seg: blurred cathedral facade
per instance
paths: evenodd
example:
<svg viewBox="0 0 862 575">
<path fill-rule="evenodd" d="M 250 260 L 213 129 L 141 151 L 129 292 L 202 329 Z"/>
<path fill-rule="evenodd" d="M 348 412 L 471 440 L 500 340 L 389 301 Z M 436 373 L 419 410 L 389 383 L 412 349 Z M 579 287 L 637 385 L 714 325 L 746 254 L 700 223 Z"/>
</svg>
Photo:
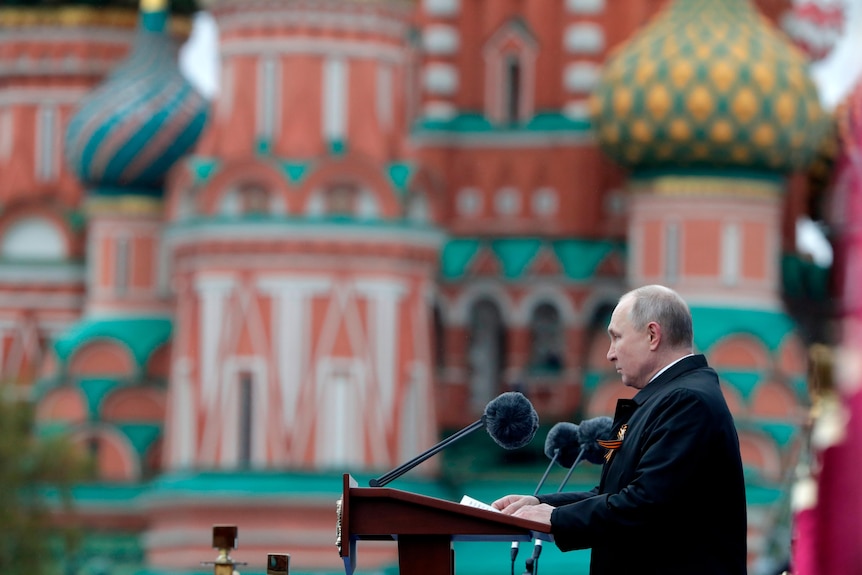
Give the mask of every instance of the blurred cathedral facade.
<svg viewBox="0 0 862 575">
<path fill-rule="evenodd" d="M 75 517 L 89 534 L 72 570 L 190 574 L 214 556 L 208 541 L 212 524 L 239 525 L 240 559 L 259 572 L 267 552 L 285 550 L 297 572 L 338 573 L 334 507 L 344 471 L 365 479 L 394 467 L 479 417 L 488 401 L 503 391 L 520 390 L 533 402 L 545 430 L 556 422 L 612 414 L 617 397 L 630 397 L 606 359 L 608 317 L 621 293 L 648 282 L 678 289 L 693 308 L 696 346 L 717 370 L 737 423 L 748 476 L 751 565 L 784 545 L 782 521 L 789 481 L 803 445 L 798 431 L 807 411 L 806 348 L 812 341 L 829 339 L 826 271 L 796 253 L 795 221 L 820 201 L 811 166 L 826 162 L 831 118 L 821 109 L 805 56 L 778 28 L 790 2 L 731 0 L 206 0 L 219 30 L 220 90 L 209 102 L 177 70 L 177 48 L 190 34 L 192 4 L 157 1 L 88 3 L 69 0 L 0 6 L 0 367 L 4 383 L 35 402 L 40 433 L 66 433 L 97 462 L 98 479 L 75 490 Z M 394 485 L 448 499 L 533 490 L 545 464 L 539 438 L 519 457 L 477 440 L 456 457 L 437 457 Z M 360 570 L 381 572 L 396 563 L 393 545 L 360 545 Z M 499 570 L 477 560 L 458 571 L 477 574 Z M 596 471 L 586 468 L 572 480 L 589 488 Z M 544 573 L 569 559 L 548 553 Z"/>
</svg>

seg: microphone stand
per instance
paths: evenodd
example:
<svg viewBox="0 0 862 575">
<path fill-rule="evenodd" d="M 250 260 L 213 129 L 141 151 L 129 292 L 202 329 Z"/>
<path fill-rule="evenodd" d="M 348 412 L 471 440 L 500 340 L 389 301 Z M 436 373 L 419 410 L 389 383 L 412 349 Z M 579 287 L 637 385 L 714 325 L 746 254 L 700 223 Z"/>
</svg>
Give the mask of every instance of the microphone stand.
<svg viewBox="0 0 862 575">
<path fill-rule="evenodd" d="M 540 490 L 544 484 L 551 469 L 558 459 L 560 452 L 560 448 L 556 448 L 554 452 L 553 456 L 543 475 L 533 493 L 533 497 L 537 497 Z M 528 572 L 533 574 L 538 558 L 538 556 L 541 552 L 541 540 L 536 539 L 534 543 L 534 550 L 532 559 L 527 558 Z M 518 553 L 519 545 L 519 541 L 513 541 L 512 546 L 511 559 L 512 563 L 511 570 L 511 574 L 514 575 L 515 560 Z M 538 547 L 538 553 L 535 551 Z"/>
<path fill-rule="evenodd" d="M 574 469 L 582 459 L 584 456 L 586 451 L 585 447 L 581 447 L 578 455 L 575 461 L 569 469 L 557 491 L 558 493 L 561 492 L 567 483 Z"/>
<path fill-rule="evenodd" d="M 542 541 L 539 539 L 535 539 L 533 553 L 531 558 L 532 560 L 529 570 L 533 575 L 538 575 L 538 564 L 542 549 Z M 570 467 L 557 491 L 558 493 L 561 492 L 568 481 L 574 469 L 583 458 L 586 450 L 585 447 L 582 447 L 574 463 Z"/>
<path fill-rule="evenodd" d="M 484 426 L 484 419 L 480 419 L 440 442 L 425 452 L 396 468 L 379 477 L 369 481 L 370 487 L 382 487 L 436 454 L 452 443 L 463 437 Z"/>
</svg>

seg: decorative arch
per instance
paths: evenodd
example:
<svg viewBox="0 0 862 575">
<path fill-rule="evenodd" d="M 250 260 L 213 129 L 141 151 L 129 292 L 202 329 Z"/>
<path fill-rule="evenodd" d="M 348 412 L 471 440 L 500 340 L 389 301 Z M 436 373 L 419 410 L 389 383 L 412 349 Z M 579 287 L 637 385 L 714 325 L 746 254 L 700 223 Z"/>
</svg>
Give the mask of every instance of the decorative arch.
<svg viewBox="0 0 862 575">
<path fill-rule="evenodd" d="M 580 312 L 578 319 L 588 327 L 596 328 L 600 328 L 602 332 L 605 332 L 611 315 L 619 300 L 625 292 L 621 287 L 615 284 L 601 286 L 602 288 L 589 293 L 581 305 Z"/>
<path fill-rule="evenodd" d="M 157 422 L 165 421 L 166 403 L 165 393 L 161 390 L 150 387 L 125 387 L 114 391 L 103 400 L 101 407 L 101 419 L 105 421 L 126 422 L 142 421 Z"/>
<path fill-rule="evenodd" d="M 519 303 L 515 312 L 516 322 L 521 325 L 526 325 L 537 307 L 544 302 L 551 302 L 558 310 L 564 326 L 571 327 L 577 322 L 578 315 L 567 293 L 557 286 L 546 284 L 540 284 L 529 290 Z"/>
<path fill-rule="evenodd" d="M 623 385 L 618 378 L 603 380 L 596 388 L 591 395 L 587 404 L 587 413 L 588 417 L 611 416 L 615 413 L 617 400 L 620 399 L 631 399 L 637 393 L 636 389 Z"/>
<path fill-rule="evenodd" d="M 764 371 L 769 369 L 771 364 L 770 353 L 762 341 L 752 335 L 736 333 L 726 336 L 716 342 L 708 351 L 710 365 L 718 369 L 725 369 L 751 371 Z"/>
<path fill-rule="evenodd" d="M 420 223 L 419 218 L 415 218 L 411 212 L 414 208 L 413 202 L 421 200 L 424 204 L 426 215 L 425 223 L 434 224 L 439 224 L 444 216 L 443 212 L 444 208 L 442 191 L 443 187 L 439 177 L 435 176 L 431 171 L 425 168 L 421 168 L 412 176 L 409 186 L 409 192 L 404 204 L 404 215 L 406 219 Z"/>
<path fill-rule="evenodd" d="M 725 382 L 721 382 L 720 388 L 726 402 L 729 410 L 734 417 L 739 417 L 746 414 L 747 411 L 746 404 L 740 392 L 733 386 Z"/>
<path fill-rule="evenodd" d="M 314 170 L 301 185 L 291 207 L 291 211 L 305 214 L 315 194 L 335 186 L 350 186 L 359 191 L 371 193 L 378 209 L 378 216 L 385 219 L 395 219 L 401 217 L 401 205 L 393 190 L 391 184 L 385 177 L 381 166 L 358 154 L 327 158 L 317 163 Z"/>
<path fill-rule="evenodd" d="M 517 318 L 512 311 L 516 306 L 504 288 L 498 284 L 482 282 L 469 285 L 455 300 L 451 307 L 449 321 L 451 325 L 460 326 L 466 326 L 469 321 L 469 311 L 477 300 L 484 298 L 494 301 L 499 307 L 505 324 L 510 327 L 524 325 L 516 322 Z"/>
<path fill-rule="evenodd" d="M 136 366 L 131 352 L 121 343 L 115 340 L 99 339 L 88 342 L 77 349 L 68 361 L 68 370 L 71 375 L 78 376 L 104 375 L 109 374 L 113 376 L 132 376 L 135 372 Z"/>
<path fill-rule="evenodd" d="M 781 478 L 781 459 L 775 444 L 773 440 L 762 433 L 751 430 L 739 430 L 740 449 L 743 465 L 756 470 L 766 479 L 777 480 Z"/>
<path fill-rule="evenodd" d="M 540 300 L 533 308 L 527 323 L 529 327 L 529 350 L 528 369 L 532 372 L 542 374 L 558 374 L 563 371 L 566 363 L 566 332 L 565 323 L 557 305 L 549 300 Z"/>
<path fill-rule="evenodd" d="M 220 208 L 226 196 L 235 190 L 244 186 L 253 186 L 264 192 L 272 207 L 272 201 L 276 199 L 284 205 L 288 213 L 294 212 L 295 201 L 286 180 L 286 176 L 275 162 L 268 159 L 256 157 L 248 157 L 231 162 L 226 165 L 199 191 L 195 200 L 195 208 L 200 215 L 215 216 L 219 214 Z"/>
<path fill-rule="evenodd" d="M 757 386 L 752 395 L 750 402 L 750 409 L 751 415 L 759 418 L 798 421 L 803 415 L 803 410 L 794 392 L 786 385 L 775 380 L 764 382 Z"/>
<path fill-rule="evenodd" d="M 144 455 L 142 467 L 142 475 L 149 477 L 154 476 L 161 472 L 162 468 L 164 445 L 162 437 L 159 437 L 151 444 Z"/>
<path fill-rule="evenodd" d="M 780 345 L 777 356 L 777 368 L 779 372 L 787 376 L 806 376 L 808 369 L 808 352 L 806 348 L 798 334 L 792 332 L 785 336 Z"/>
<path fill-rule="evenodd" d="M 159 380 L 167 380 L 170 374 L 171 358 L 171 352 L 172 350 L 170 342 L 168 342 L 159 347 L 151 353 L 144 368 L 145 376 L 150 379 Z"/>
<path fill-rule="evenodd" d="M 70 386 L 63 386 L 50 390 L 38 403 L 36 409 L 36 420 L 41 423 L 50 422 L 64 422 L 72 424 L 82 423 L 88 420 L 89 414 L 87 403 L 80 389 Z"/>
<path fill-rule="evenodd" d="M 467 326 L 468 340 L 467 360 L 469 364 L 471 407 L 476 411 L 483 409 L 486 404 L 502 391 L 501 384 L 507 366 L 508 332 L 499 303 L 489 297 L 475 299 L 469 309 L 469 318 Z"/>
<path fill-rule="evenodd" d="M 72 440 L 73 444 L 93 457 L 97 473 L 100 480 L 115 482 L 128 482 L 140 479 L 140 463 L 133 447 L 127 438 L 116 430 L 103 426 L 101 427 L 83 429 L 73 435 Z"/>
</svg>

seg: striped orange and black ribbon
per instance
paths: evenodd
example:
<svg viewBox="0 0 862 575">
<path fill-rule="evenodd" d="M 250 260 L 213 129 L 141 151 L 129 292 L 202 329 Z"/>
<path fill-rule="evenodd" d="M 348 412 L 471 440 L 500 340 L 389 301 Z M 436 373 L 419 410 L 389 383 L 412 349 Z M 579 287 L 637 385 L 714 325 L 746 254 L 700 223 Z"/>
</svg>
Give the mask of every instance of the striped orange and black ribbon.
<svg viewBox="0 0 862 575">
<path fill-rule="evenodd" d="M 627 424 L 623 424 L 620 428 L 617 434 L 617 438 L 613 440 L 597 440 L 598 445 L 608 450 L 605 455 L 605 461 L 608 462 L 611 458 L 614 452 L 621 447 L 627 430 Z"/>
</svg>

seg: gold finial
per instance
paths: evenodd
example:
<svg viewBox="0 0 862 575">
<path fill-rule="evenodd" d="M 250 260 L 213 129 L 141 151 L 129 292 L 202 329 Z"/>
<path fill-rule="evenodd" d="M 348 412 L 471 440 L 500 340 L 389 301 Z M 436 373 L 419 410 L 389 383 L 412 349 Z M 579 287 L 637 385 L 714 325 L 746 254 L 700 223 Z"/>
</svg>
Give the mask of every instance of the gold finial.
<svg viewBox="0 0 862 575">
<path fill-rule="evenodd" d="M 140 0 L 140 8 L 142 12 L 155 12 L 166 11 L 168 8 L 168 0 Z"/>
</svg>

